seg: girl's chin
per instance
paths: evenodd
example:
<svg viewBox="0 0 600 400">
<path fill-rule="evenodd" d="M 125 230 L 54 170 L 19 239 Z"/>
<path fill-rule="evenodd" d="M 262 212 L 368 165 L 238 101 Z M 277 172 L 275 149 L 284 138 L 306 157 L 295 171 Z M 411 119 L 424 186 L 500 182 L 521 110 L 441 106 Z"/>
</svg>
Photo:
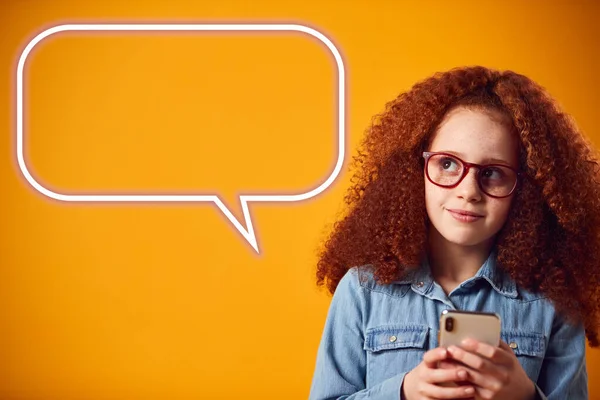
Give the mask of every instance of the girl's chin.
<svg viewBox="0 0 600 400">
<path fill-rule="evenodd" d="M 474 226 L 470 224 L 457 227 L 455 226 L 442 224 L 442 230 L 435 229 L 436 233 L 436 236 L 440 237 L 445 241 L 454 245 L 470 247 L 481 245 L 488 243 L 490 236 L 486 235 L 482 237 L 481 232 L 482 231 L 481 227 L 474 229 Z"/>
<path fill-rule="evenodd" d="M 446 241 L 452 244 L 461 246 L 470 247 L 479 245 L 484 243 L 488 241 L 477 238 L 476 237 L 470 236 L 442 235 Z"/>
</svg>

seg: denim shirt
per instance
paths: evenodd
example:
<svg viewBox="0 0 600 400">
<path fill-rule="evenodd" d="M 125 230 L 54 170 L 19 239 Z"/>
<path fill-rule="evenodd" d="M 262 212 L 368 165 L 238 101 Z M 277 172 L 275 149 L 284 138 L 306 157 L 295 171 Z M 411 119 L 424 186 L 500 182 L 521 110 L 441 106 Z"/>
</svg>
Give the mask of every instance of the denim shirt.
<svg viewBox="0 0 600 400">
<path fill-rule="evenodd" d="M 402 280 L 386 285 L 376 283 L 372 272 L 365 267 L 353 267 L 341 279 L 332 298 L 317 355 L 309 400 L 346 399 L 399 400 L 403 377 L 421 362 L 425 352 L 438 346 L 439 317 L 444 309 L 449 309 L 498 313 L 501 318 L 501 339 L 513 347 L 515 355 L 528 376 L 535 384 L 539 398 L 551 400 L 575 400 L 588 399 L 587 376 L 585 356 L 585 332 L 582 325 L 571 325 L 562 321 L 551 302 L 542 295 L 520 289 L 511 278 L 496 268 L 496 255 L 493 251 L 474 277 L 467 279 L 447 296 L 439 284 L 433 280 L 428 262 L 424 261 L 421 267 Z"/>
</svg>

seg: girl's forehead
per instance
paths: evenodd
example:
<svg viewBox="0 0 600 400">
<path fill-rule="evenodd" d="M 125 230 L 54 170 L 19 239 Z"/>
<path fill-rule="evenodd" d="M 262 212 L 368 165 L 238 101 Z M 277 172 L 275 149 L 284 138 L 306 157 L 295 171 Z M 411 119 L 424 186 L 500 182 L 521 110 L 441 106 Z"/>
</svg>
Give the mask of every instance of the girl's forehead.
<svg viewBox="0 0 600 400">
<path fill-rule="evenodd" d="M 483 160 L 501 160 L 512 165 L 517 163 L 518 157 L 518 139 L 512 130 L 510 125 L 497 111 L 495 115 L 490 115 L 490 111 L 486 111 L 466 109 L 458 109 L 450 112 L 440 124 L 430 141 L 429 151 L 444 151 L 454 153 L 466 161 L 475 162 L 483 162 Z"/>
</svg>

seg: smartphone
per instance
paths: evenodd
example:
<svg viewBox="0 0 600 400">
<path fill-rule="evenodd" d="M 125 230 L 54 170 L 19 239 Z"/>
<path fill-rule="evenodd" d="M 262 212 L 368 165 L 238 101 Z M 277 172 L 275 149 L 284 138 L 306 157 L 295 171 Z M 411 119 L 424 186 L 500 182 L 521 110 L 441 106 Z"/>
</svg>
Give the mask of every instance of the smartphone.
<svg viewBox="0 0 600 400">
<path fill-rule="evenodd" d="M 440 319 L 439 346 L 444 347 L 448 347 L 452 345 L 460 346 L 462 340 L 469 337 L 478 341 L 483 342 L 496 347 L 500 344 L 501 321 L 499 315 L 492 313 L 461 311 L 451 310 L 444 310 L 441 315 Z"/>
<path fill-rule="evenodd" d="M 500 345 L 500 337 L 501 321 L 499 315 L 492 313 L 461 311 L 451 310 L 444 310 L 441 315 L 440 320 L 440 329 L 438 335 L 438 340 L 439 346 L 447 348 L 452 345 L 460 346 L 462 340 L 468 337 L 488 344 L 496 347 Z M 460 382 L 452 383 L 448 382 L 440 385 L 446 387 L 454 387 L 470 383 L 466 382 Z M 439 369 L 442 364 L 438 364 Z"/>
</svg>

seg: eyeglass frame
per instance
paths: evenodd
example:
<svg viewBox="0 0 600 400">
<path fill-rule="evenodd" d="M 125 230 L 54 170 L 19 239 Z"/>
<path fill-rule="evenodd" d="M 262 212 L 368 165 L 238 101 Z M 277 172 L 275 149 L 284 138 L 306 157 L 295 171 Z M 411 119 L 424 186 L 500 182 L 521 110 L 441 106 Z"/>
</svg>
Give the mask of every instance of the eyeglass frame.
<svg viewBox="0 0 600 400">
<path fill-rule="evenodd" d="M 437 186 L 445 188 L 456 188 L 464 179 L 471 167 L 478 169 L 477 170 L 477 183 L 480 190 L 489 197 L 496 198 L 505 198 L 512 195 L 517 187 L 521 177 L 522 173 L 514 168 L 504 164 L 484 164 L 484 165 L 466 162 L 454 154 L 443 152 L 423 152 L 423 156 L 425 160 L 425 164 L 424 167 L 426 176 L 430 182 Z M 434 182 L 429 175 L 428 166 L 430 158 L 435 155 L 445 155 L 456 159 L 462 163 L 464 167 L 462 175 L 456 183 L 451 185 L 444 185 Z M 492 195 L 483 189 L 481 182 L 481 172 L 485 167 L 500 166 L 511 170 L 515 173 L 516 177 L 514 186 L 508 194 L 503 196 L 498 196 Z"/>
</svg>

